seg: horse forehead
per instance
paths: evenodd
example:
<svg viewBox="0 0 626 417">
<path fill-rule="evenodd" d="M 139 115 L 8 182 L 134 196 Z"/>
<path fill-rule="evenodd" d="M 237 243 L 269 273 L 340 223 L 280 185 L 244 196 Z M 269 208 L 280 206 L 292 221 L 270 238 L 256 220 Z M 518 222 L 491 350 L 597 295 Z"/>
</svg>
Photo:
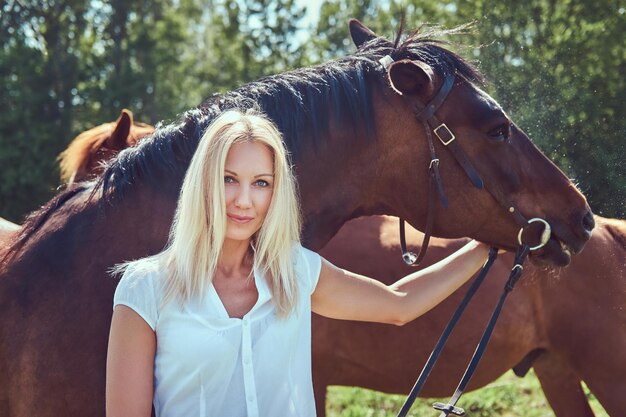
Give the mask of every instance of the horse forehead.
<svg viewBox="0 0 626 417">
<path fill-rule="evenodd" d="M 480 116 L 491 115 L 496 116 L 501 115 L 506 116 L 506 112 L 502 108 L 498 102 L 486 92 L 479 87 L 470 83 L 464 83 L 466 88 L 465 89 L 467 97 L 469 97 L 469 112 L 473 118 L 479 118 Z"/>
<path fill-rule="evenodd" d="M 497 101 L 486 92 L 484 90 L 477 86 L 473 85 L 473 87 L 477 92 L 478 97 L 483 101 L 490 107 L 497 111 L 503 111 L 501 107 Z"/>
</svg>

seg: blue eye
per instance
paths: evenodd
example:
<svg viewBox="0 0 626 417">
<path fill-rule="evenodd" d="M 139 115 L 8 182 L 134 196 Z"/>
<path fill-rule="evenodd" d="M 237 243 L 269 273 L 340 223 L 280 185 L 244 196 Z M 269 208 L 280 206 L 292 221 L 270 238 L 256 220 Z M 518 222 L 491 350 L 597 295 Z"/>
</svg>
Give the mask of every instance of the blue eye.
<svg viewBox="0 0 626 417">
<path fill-rule="evenodd" d="M 269 182 L 268 182 L 264 180 L 257 180 L 256 183 L 257 186 L 264 187 L 268 187 L 270 186 Z"/>
<path fill-rule="evenodd" d="M 235 179 L 231 176 L 228 175 L 224 177 L 224 182 L 227 183 L 234 183 L 235 181 Z"/>
</svg>

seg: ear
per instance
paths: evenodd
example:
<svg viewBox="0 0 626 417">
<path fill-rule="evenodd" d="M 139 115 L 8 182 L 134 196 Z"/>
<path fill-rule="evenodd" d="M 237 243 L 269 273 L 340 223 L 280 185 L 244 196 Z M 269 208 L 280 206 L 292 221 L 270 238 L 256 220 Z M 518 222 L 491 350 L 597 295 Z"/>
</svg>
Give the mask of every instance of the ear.
<svg viewBox="0 0 626 417">
<path fill-rule="evenodd" d="M 119 118 L 118 119 L 114 130 L 110 137 L 106 139 L 104 146 L 109 149 L 116 150 L 121 150 L 127 147 L 127 141 L 133 121 L 132 111 L 131 113 L 128 109 L 123 109 Z"/>
<path fill-rule="evenodd" d="M 364 25 L 357 19 L 349 19 L 349 26 L 351 37 L 353 41 L 357 48 L 359 48 L 365 43 L 372 39 L 376 38 L 378 36 L 376 34 Z"/>
<path fill-rule="evenodd" d="M 404 59 L 391 64 L 388 69 L 388 77 L 391 87 L 399 94 L 415 95 L 420 94 L 431 95 L 434 89 L 433 86 L 434 73 L 431 67 L 423 62 Z"/>
</svg>

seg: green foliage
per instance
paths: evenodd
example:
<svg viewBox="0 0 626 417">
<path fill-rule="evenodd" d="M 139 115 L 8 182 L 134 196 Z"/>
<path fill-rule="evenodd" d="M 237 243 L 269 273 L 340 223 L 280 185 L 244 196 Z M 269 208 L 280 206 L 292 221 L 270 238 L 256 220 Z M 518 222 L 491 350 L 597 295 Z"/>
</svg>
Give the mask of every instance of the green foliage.
<svg viewBox="0 0 626 417">
<path fill-rule="evenodd" d="M 201 46 L 197 51 L 198 63 L 195 77 L 203 82 L 203 90 L 209 92 L 223 92 L 264 76 L 273 74 L 301 66 L 303 62 L 303 52 L 296 41 L 300 27 L 299 22 L 304 14 L 304 8 L 294 0 L 277 1 L 257 0 L 213 0 L 211 10 L 203 19 L 204 30 L 200 31 L 198 41 Z"/>
<path fill-rule="evenodd" d="M 125 1 L 75 0 L 9 1 L 0 8 L 0 162 L 0 215 L 15 221 L 50 198 L 58 185 L 57 156 L 77 134 L 98 124 L 116 119 L 122 107 L 132 109 L 137 120 L 151 123 L 174 118 L 184 110 L 196 106 L 212 93 L 231 89 L 245 82 L 304 64 L 304 51 L 296 41 L 304 8 L 295 1 L 242 0 L 238 1 L 164 0 Z"/>
</svg>

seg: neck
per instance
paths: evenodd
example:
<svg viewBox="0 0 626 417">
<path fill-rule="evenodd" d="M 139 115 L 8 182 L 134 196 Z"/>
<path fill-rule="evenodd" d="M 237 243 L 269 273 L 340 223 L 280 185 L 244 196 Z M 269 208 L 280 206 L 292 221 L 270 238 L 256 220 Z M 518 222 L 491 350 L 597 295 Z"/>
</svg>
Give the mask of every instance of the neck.
<svg viewBox="0 0 626 417">
<path fill-rule="evenodd" d="M 226 276 L 232 276 L 237 274 L 243 270 L 248 271 L 252 268 L 253 261 L 250 255 L 250 240 L 241 241 L 237 241 L 226 239 L 223 244 L 217 267 L 218 272 Z"/>
</svg>

